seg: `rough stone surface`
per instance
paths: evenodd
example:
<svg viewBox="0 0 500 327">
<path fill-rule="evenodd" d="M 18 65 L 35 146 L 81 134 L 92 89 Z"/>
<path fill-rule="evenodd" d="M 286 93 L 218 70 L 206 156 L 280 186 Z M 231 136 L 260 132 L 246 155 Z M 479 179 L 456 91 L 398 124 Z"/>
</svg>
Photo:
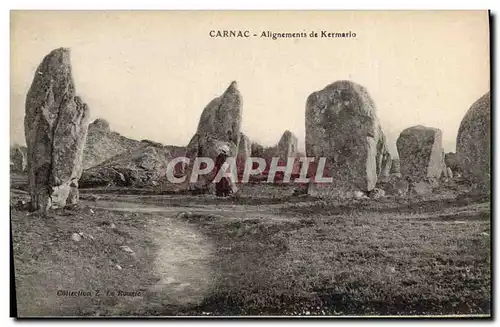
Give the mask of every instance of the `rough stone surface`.
<svg viewBox="0 0 500 327">
<path fill-rule="evenodd" d="M 462 120 L 459 129 L 457 137 L 457 157 L 463 177 L 473 183 L 478 190 L 486 192 L 490 192 L 491 176 L 490 174 L 491 146 L 490 142 L 491 138 L 491 114 L 490 91 L 475 102 L 468 111 Z"/>
<path fill-rule="evenodd" d="M 229 150 L 229 157 L 236 157 L 238 153 L 238 146 L 240 135 L 242 116 L 242 97 L 237 87 L 237 83 L 233 81 L 221 96 L 214 99 L 204 108 L 195 134 L 189 143 L 186 150 L 186 157 L 190 158 L 191 162 L 187 169 L 187 181 L 186 186 L 190 189 L 208 189 L 210 181 L 215 177 L 213 172 L 207 175 L 203 175 L 199 177 L 196 183 L 189 183 L 193 164 L 195 157 L 208 157 L 215 161 L 221 147 L 226 146 Z"/>
<path fill-rule="evenodd" d="M 419 125 L 405 129 L 400 135 L 396 143 L 399 155 L 400 163 L 400 168 L 402 176 L 410 176 L 413 180 L 418 181 L 430 178 L 439 179 L 443 173 L 444 165 L 444 155 L 442 145 L 442 132 L 438 129 Z"/>
<path fill-rule="evenodd" d="M 12 148 L 11 148 L 10 152 L 11 164 L 11 170 L 15 172 L 22 172 L 26 171 L 27 167 L 27 148 L 23 146 L 16 146 Z"/>
<path fill-rule="evenodd" d="M 327 157 L 325 171 L 327 176 L 333 177 L 333 183 L 325 186 L 340 189 L 360 190 L 366 192 L 373 189 L 379 177 L 388 172 L 390 168 L 390 158 L 386 139 L 376 114 L 375 104 L 365 88 L 358 84 L 348 81 L 338 81 L 327 86 L 323 90 L 312 93 L 307 99 L 306 108 L 306 153 L 308 157 Z M 315 164 L 310 166 L 315 171 Z"/>
<path fill-rule="evenodd" d="M 33 81 L 26 98 L 25 133 L 28 149 L 27 154 L 28 164 L 29 186 L 33 210 L 45 211 L 52 207 L 63 207 L 67 204 L 75 204 L 78 200 L 78 181 L 82 172 L 82 155 L 87 133 L 89 114 L 88 106 L 75 93 L 75 87 L 72 75 L 69 49 L 59 48 L 48 54 L 37 68 Z"/>
<path fill-rule="evenodd" d="M 166 173 L 169 160 L 177 156 L 184 154 L 185 148 L 172 146 L 164 146 L 158 143 L 147 141 L 142 141 L 139 146 L 132 150 L 123 152 L 103 162 L 98 165 L 85 170 L 82 175 L 80 182 L 81 188 L 87 188 L 107 186 L 114 186 L 133 187 L 137 188 L 150 186 L 151 187 L 158 186 L 160 181 L 166 179 Z"/>
<path fill-rule="evenodd" d="M 97 165 L 114 156 L 126 151 L 131 151 L 141 145 L 140 141 L 131 139 L 123 136 L 118 133 L 111 130 L 109 124 L 105 119 L 97 119 L 89 125 L 87 138 L 83 155 L 83 165 L 84 169 L 88 169 Z"/>
</svg>

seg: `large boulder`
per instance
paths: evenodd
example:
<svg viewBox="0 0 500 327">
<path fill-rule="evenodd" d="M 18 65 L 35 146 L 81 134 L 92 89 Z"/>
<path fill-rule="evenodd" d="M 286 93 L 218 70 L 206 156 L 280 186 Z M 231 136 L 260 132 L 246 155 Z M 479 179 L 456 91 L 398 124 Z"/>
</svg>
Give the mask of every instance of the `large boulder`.
<svg viewBox="0 0 500 327">
<path fill-rule="evenodd" d="M 10 149 L 11 170 L 14 172 L 22 172 L 26 171 L 27 167 L 27 148 L 23 146 L 15 146 Z"/>
<path fill-rule="evenodd" d="M 69 50 L 65 48 L 59 48 L 49 53 L 38 67 L 26 98 L 25 135 L 28 150 L 27 154 L 29 187 L 33 209 L 44 211 L 52 207 L 63 207 L 67 204 L 75 204 L 78 200 L 78 181 L 82 172 L 82 158 L 89 120 L 89 108 L 75 93 Z"/>
<path fill-rule="evenodd" d="M 462 120 L 459 129 L 457 137 L 456 154 L 463 177 L 475 184 L 478 190 L 489 192 L 491 181 L 490 169 L 491 143 L 491 114 L 490 91 L 475 102 L 468 111 Z"/>
<path fill-rule="evenodd" d="M 402 131 L 396 143 L 399 155 L 401 175 L 405 177 L 408 176 L 416 181 L 432 179 L 438 179 L 442 176 L 443 172 L 446 168 L 444 165 L 444 154 L 442 144 L 442 133 L 440 129 L 418 125 L 406 129 Z"/>
<path fill-rule="evenodd" d="M 209 182 L 215 177 L 213 172 L 207 175 L 199 176 L 196 183 L 189 183 L 192 170 L 192 165 L 196 157 L 208 157 L 215 161 L 216 157 L 220 154 L 220 149 L 224 147 L 229 148 L 229 157 L 236 157 L 238 153 L 238 146 L 240 135 L 242 116 L 242 96 L 237 88 L 237 84 L 234 80 L 221 96 L 214 99 L 204 108 L 195 134 L 190 141 L 186 150 L 186 155 L 191 161 L 187 168 L 187 175 L 186 184 L 189 189 L 208 189 L 210 185 Z"/>
<path fill-rule="evenodd" d="M 149 141 L 142 141 L 139 146 L 131 150 L 123 152 L 95 166 L 85 170 L 82 175 L 80 182 L 81 188 L 91 188 L 107 186 L 115 186 L 141 188 L 158 185 L 161 181 L 165 179 L 169 160 L 184 153 L 185 149 L 173 146 L 164 146 L 158 143 Z"/>
<path fill-rule="evenodd" d="M 104 119 L 98 118 L 89 125 L 86 143 L 84 148 L 83 157 L 83 168 L 86 169 L 96 166 L 101 163 L 114 156 L 126 151 L 130 151 L 141 145 L 140 141 L 131 139 L 121 135 L 118 133 L 111 130 L 108 122 Z"/>
<path fill-rule="evenodd" d="M 326 157 L 325 175 L 333 177 L 333 181 L 327 187 L 339 190 L 345 190 L 369 192 L 373 189 L 379 177 L 388 172 L 390 168 L 390 157 L 386 139 L 376 114 L 376 108 L 374 102 L 364 87 L 350 81 L 337 81 L 321 90 L 313 93 L 308 97 L 306 105 L 306 153 L 308 157 L 315 157 L 317 162 L 319 157 Z M 312 164 L 310 171 L 313 175 L 316 164 Z M 319 183 L 314 189 L 318 190 Z"/>
</svg>

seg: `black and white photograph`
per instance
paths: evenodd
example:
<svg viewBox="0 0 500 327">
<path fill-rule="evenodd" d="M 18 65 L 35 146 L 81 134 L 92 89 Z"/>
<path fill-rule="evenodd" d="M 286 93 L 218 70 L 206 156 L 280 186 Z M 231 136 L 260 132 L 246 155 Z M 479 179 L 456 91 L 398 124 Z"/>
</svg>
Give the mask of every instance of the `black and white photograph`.
<svg viewBox="0 0 500 327">
<path fill-rule="evenodd" d="M 293 10 L 10 10 L 10 191 L 11 301 L 15 318 L 195 317 L 200 318 L 300 317 L 304 318 L 375 317 L 492 317 L 492 157 L 490 14 L 489 10 Z"/>
</svg>

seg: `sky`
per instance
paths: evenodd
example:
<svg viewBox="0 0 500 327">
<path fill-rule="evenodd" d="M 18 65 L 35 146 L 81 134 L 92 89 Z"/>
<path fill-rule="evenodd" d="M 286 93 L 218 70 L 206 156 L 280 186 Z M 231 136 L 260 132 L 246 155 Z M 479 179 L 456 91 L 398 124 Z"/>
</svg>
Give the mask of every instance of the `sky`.
<svg viewBox="0 0 500 327">
<path fill-rule="evenodd" d="M 461 120 L 474 101 L 489 90 L 490 77 L 488 12 L 484 11 L 251 11 L 201 11 L 197 12 L 135 11 L 11 11 L 11 56 L 10 143 L 25 144 L 23 123 L 25 99 L 36 69 L 45 55 L 55 48 L 64 47 L 70 48 L 76 91 L 89 106 L 92 119 L 103 118 L 109 121 L 112 130 L 134 139 L 148 139 L 170 145 L 186 145 L 195 132 L 202 110 L 214 98 L 222 94 L 233 80 L 237 81 L 243 100 L 242 130 L 252 140 L 267 146 L 275 145 L 285 130 L 291 130 L 299 139 L 299 148 L 304 148 L 305 128 L 305 105 L 308 95 L 338 80 L 350 80 L 365 86 L 375 102 L 378 116 L 388 140 L 391 154 L 397 157 L 396 140 L 402 130 L 417 124 L 442 129 L 445 152 L 455 151 L 456 136 Z M 274 40 L 260 37 L 263 31 L 280 32 L 356 32 L 356 38 L 297 38 Z M 251 38 L 211 38 L 211 30 L 248 30 Z"/>
</svg>

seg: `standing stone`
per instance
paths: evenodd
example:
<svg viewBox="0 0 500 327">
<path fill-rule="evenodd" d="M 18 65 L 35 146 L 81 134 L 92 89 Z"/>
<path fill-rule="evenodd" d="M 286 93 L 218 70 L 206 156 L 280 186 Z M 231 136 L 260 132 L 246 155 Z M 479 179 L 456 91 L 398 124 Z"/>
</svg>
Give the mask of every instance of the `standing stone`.
<svg viewBox="0 0 500 327">
<path fill-rule="evenodd" d="M 399 174 L 401 173 L 400 168 L 400 162 L 399 158 L 394 158 L 393 160 L 392 158 L 390 173 L 393 174 Z"/>
<path fill-rule="evenodd" d="M 292 176 L 298 175 L 300 172 L 300 162 L 297 157 L 298 149 L 298 139 L 290 130 L 286 130 L 276 145 L 273 147 L 274 151 L 268 151 L 268 155 L 266 157 L 266 161 L 267 165 L 266 170 L 268 171 L 272 162 L 272 159 L 275 155 L 278 159 L 278 166 L 288 166 L 289 160 L 293 160 Z M 280 181 L 284 176 L 284 172 L 279 172 L 275 176 L 275 181 Z"/>
<path fill-rule="evenodd" d="M 283 134 L 278 143 L 277 148 L 277 155 L 281 158 L 285 159 L 291 157 L 295 157 L 296 153 L 297 153 L 298 139 L 291 131 L 287 130 L 283 133 Z"/>
<path fill-rule="evenodd" d="M 447 167 L 447 176 L 449 179 L 453 179 L 453 173 L 450 167 Z"/>
<path fill-rule="evenodd" d="M 348 81 L 337 81 L 321 90 L 313 93 L 308 97 L 306 105 L 306 153 L 308 157 L 316 157 L 317 164 L 319 157 L 326 157 L 326 175 L 333 177 L 333 183 L 328 187 L 355 191 L 360 190 L 366 192 L 370 191 L 374 188 L 380 174 L 388 169 L 382 165 L 390 166 L 386 139 L 376 114 L 376 108 L 374 102 L 364 87 L 358 84 Z M 311 169 L 315 170 L 314 163 Z M 310 168 L 310 172 L 314 173 Z"/>
<path fill-rule="evenodd" d="M 491 181 L 490 169 L 491 143 L 491 114 L 490 91 L 475 102 L 468 111 L 462 120 L 459 129 L 457 137 L 457 157 L 462 175 L 466 179 L 472 182 L 480 191 L 489 192 Z"/>
<path fill-rule="evenodd" d="M 44 211 L 50 208 L 63 207 L 67 204 L 75 204 L 78 200 L 78 181 L 82 172 L 82 156 L 88 127 L 89 111 L 88 107 L 75 93 L 75 89 L 70 61 L 70 53 L 68 48 L 55 49 L 45 57 L 37 69 L 26 99 L 25 134 L 28 149 L 27 153 L 29 186 L 32 204 L 32 209 Z"/>
<path fill-rule="evenodd" d="M 251 147 L 251 156 L 254 157 L 262 157 L 262 156 L 264 152 L 264 147 L 258 143 L 254 142 L 252 142 Z"/>
<path fill-rule="evenodd" d="M 450 152 L 445 154 L 445 165 L 450 168 L 453 172 L 457 172 L 460 170 L 459 167 L 458 159 L 456 153 Z"/>
<path fill-rule="evenodd" d="M 15 172 L 22 172 L 26 171 L 27 167 L 27 148 L 25 147 L 17 146 L 13 148 L 12 147 L 10 155 L 12 164 L 11 166 L 11 170 Z"/>
<path fill-rule="evenodd" d="M 389 151 L 387 146 L 387 142 L 384 135 L 383 145 L 384 144 L 385 144 L 384 148 L 379 152 L 380 154 L 378 157 L 377 171 L 378 179 L 390 177 L 390 172 L 392 165 L 392 158 Z"/>
<path fill-rule="evenodd" d="M 210 157 L 215 161 L 216 157 L 220 154 L 218 150 L 225 146 L 229 148 L 229 157 L 237 157 L 242 115 L 242 97 L 237 88 L 237 84 L 234 80 L 222 95 L 214 99 L 204 108 L 195 134 L 187 146 L 186 157 L 190 158 L 191 162 L 187 170 L 187 182 L 190 179 L 192 167 L 195 157 Z M 188 183 L 189 188 L 204 189 L 208 189 L 210 180 L 215 177 L 213 173 L 208 175 L 203 175 L 198 178 L 198 182 L 193 185 Z"/>
<path fill-rule="evenodd" d="M 251 156 L 251 144 L 250 140 L 245 134 L 241 133 L 240 134 L 238 146 L 238 155 L 244 156 L 246 158 Z"/>
<path fill-rule="evenodd" d="M 428 178 L 439 179 L 443 173 L 444 165 L 444 154 L 442 146 L 442 132 L 438 129 L 419 125 L 405 129 L 400 135 L 396 143 L 399 155 L 401 172 L 402 176 L 407 176 L 411 177 L 416 181 L 424 180 Z"/>
<path fill-rule="evenodd" d="M 250 140 L 245 134 L 241 133 L 240 134 L 238 144 L 237 165 L 238 172 L 238 176 L 241 176 L 243 174 L 245 167 L 247 158 L 251 157 L 251 151 L 252 153 L 251 145 L 252 145 Z"/>
<path fill-rule="evenodd" d="M 449 178 L 448 173 L 447 167 L 445 161 L 445 155 L 444 151 L 442 151 L 441 160 L 441 171 L 442 169 L 441 176 L 442 178 L 447 179 Z"/>
</svg>

